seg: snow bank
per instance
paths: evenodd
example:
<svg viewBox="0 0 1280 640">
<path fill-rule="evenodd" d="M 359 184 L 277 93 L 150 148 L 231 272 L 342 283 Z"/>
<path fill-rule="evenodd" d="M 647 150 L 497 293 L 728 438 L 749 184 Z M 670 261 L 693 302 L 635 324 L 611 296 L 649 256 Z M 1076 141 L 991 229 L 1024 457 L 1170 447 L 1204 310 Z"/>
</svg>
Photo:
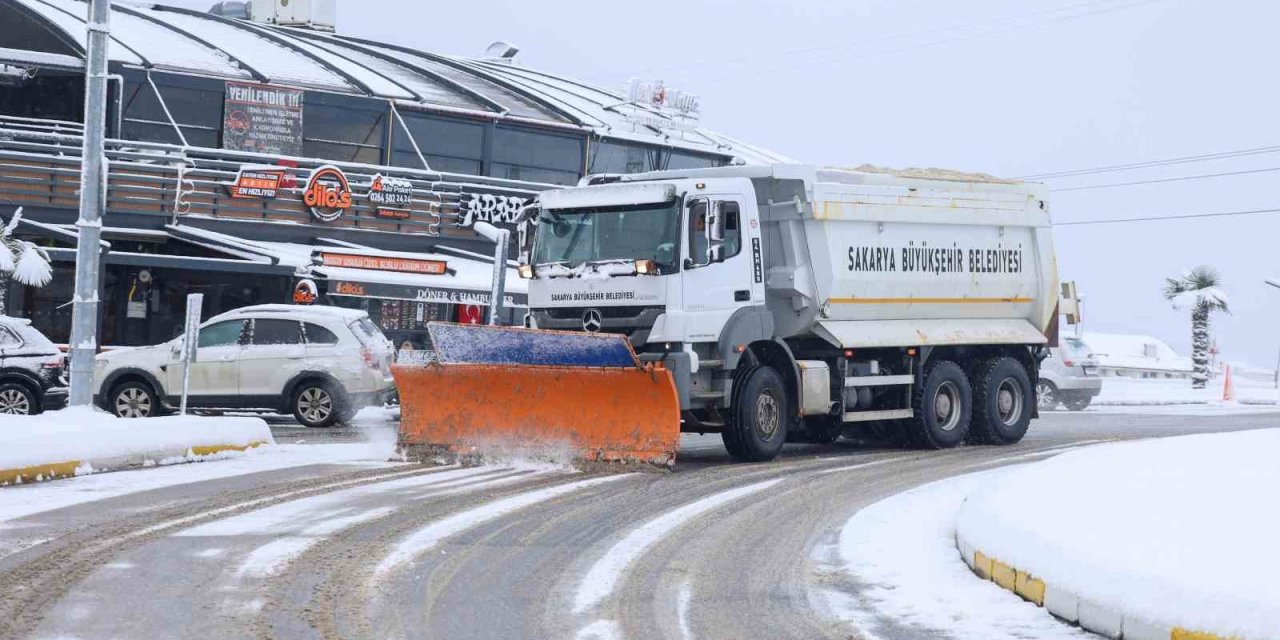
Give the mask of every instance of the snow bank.
<svg viewBox="0 0 1280 640">
<path fill-rule="evenodd" d="M 901 493 L 859 510 L 840 530 L 837 538 L 815 546 L 814 559 L 824 578 L 813 583 L 810 599 L 822 614 L 859 629 L 852 637 L 937 637 L 958 640 L 1086 640 L 1094 636 L 1057 621 L 989 583 L 978 581 L 956 555 L 955 520 L 966 495 L 988 481 L 1001 482 L 1010 469 L 999 469 L 947 479 Z M 900 626 L 916 632 L 904 634 Z"/>
<path fill-rule="evenodd" d="M 1223 395 L 1223 382 L 1221 377 L 1210 380 L 1207 389 L 1193 390 L 1190 379 L 1150 379 L 1115 377 L 1103 378 L 1102 392 L 1093 400 L 1093 405 L 1110 406 L 1152 406 L 1221 403 Z M 1280 394 L 1269 381 L 1265 383 L 1240 376 L 1232 376 L 1237 402 L 1246 405 L 1276 405 L 1280 399 Z"/>
<path fill-rule="evenodd" d="M 972 548 L 1042 580 L 1050 591 L 1064 592 L 1079 601 L 1081 618 L 1087 603 L 1110 612 L 1110 618 L 1162 629 L 1179 628 L 1248 640 L 1280 637 L 1280 549 L 1275 542 L 1280 532 L 1280 512 L 1271 507 L 1280 479 L 1274 453 L 1280 450 L 1280 429 L 1226 434 L 1210 434 L 1094 447 L 1010 471 L 970 493 L 957 518 L 957 539 L 963 548 Z"/>
<path fill-rule="evenodd" d="M 0 484 L 28 480 L 32 477 L 71 475 L 60 469 L 68 468 L 78 475 L 106 469 L 167 463 L 189 460 L 274 442 L 267 424 L 259 418 L 182 416 L 126 420 L 92 409 L 75 408 L 32 416 L 0 416 L 0 431 L 3 435 L 5 446 L 0 449 Z M 57 470 L 51 474 L 40 471 L 46 467 Z"/>
</svg>

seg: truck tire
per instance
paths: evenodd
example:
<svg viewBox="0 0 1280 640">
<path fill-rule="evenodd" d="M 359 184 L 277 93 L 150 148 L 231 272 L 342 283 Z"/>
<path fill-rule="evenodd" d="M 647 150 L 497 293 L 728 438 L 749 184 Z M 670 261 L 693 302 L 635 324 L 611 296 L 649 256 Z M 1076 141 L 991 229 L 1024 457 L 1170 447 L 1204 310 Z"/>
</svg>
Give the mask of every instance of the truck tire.
<svg viewBox="0 0 1280 640">
<path fill-rule="evenodd" d="M 736 381 L 730 413 L 730 420 L 722 434 L 723 441 L 731 457 L 741 462 L 761 462 L 771 460 L 777 456 L 786 440 L 789 416 L 785 386 L 781 377 L 776 370 L 767 366 L 759 366 L 743 372 Z"/>
<path fill-rule="evenodd" d="M 930 364 L 924 373 L 924 381 L 915 391 L 913 405 L 916 415 L 910 428 L 913 444 L 920 448 L 933 449 L 952 448 L 962 443 L 968 435 L 972 414 L 972 391 L 968 378 L 962 368 L 953 361 L 943 360 Z"/>
<path fill-rule="evenodd" d="M 974 400 L 970 441 L 976 443 L 1003 445 L 1016 443 L 1022 439 L 1029 426 L 1032 413 L 1033 391 L 1028 374 L 1020 362 L 1010 357 L 998 357 L 981 362 L 973 372 L 972 384 Z"/>
</svg>

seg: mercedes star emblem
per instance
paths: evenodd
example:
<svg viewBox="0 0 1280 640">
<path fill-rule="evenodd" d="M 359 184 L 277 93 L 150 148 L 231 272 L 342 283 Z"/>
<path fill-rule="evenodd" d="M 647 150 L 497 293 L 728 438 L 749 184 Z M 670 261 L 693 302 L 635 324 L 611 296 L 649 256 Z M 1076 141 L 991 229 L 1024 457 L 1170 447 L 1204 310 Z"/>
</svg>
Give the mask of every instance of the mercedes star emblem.
<svg viewBox="0 0 1280 640">
<path fill-rule="evenodd" d="M 596 309 L 589 309 L 584 314 L 582 320 L 582 326 L 585 331 L 592 333 L 599 332 L 602 327 L 602 316 L 600 311 Z"/>
</svg>

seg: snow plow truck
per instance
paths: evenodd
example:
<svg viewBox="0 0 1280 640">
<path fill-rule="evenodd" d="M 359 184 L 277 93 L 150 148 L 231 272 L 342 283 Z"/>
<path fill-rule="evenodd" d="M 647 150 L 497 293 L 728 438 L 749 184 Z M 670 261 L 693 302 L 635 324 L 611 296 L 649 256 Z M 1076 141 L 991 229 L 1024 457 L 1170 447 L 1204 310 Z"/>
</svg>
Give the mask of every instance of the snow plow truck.
<svg viewBox="0 0 1280 640">
<path fill-rule="evenodd" d="M 1020 441 L 1037 412 L 1034 394 L 1041 360 L 1058 338 L 1058 282 L 1047 191 L 1042 185 L 941 170 L 830 169 L 780 164 L 588 177 L 579 186 L 543 192 L 527 211 L 520 239 L 519 276 L 528 279 L 529 309 L 524 328 L 432 325 L 437 360 L 429 365 L 396 369 L 403 405 L 401 444 L 415 452 L 466 454 L 494 446 L 567 451 L 580 459 L 674 465 L 680 432 L 720 433 L 730 456 L 741 461 L 770 461 L 786 442 L 826 443 L 864 430 L 906 445 L 937 449 L 970 443 L 1009 444 Z"/>
</svg>

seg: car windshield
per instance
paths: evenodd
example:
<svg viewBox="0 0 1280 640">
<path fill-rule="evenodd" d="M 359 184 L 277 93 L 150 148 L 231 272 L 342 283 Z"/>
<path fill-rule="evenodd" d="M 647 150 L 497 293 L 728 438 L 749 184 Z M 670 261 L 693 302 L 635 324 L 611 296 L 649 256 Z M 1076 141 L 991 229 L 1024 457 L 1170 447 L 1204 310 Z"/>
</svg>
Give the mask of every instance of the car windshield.
<svg viewBox="0 0 1280 640">
<path fill-rule="evenodd" d="M 573 268 L 585 263 L 613 260 L 652 260 L 663 273 L 676 271 L 680 230 L 680 220 L 678 200 L 659 205 L 544 211 L 538 220 L 533 259 L 535 265 L 555 263 Z"/>
<path fill-rule="evenodd" d="M 1062 351 L 1064 356 L 1075 358 L 1085 358 L 1091 355 L 1089 348 L 1085 342 L 1078 338 L 1065 338 L 1062 343 Z"/>
</svg>

